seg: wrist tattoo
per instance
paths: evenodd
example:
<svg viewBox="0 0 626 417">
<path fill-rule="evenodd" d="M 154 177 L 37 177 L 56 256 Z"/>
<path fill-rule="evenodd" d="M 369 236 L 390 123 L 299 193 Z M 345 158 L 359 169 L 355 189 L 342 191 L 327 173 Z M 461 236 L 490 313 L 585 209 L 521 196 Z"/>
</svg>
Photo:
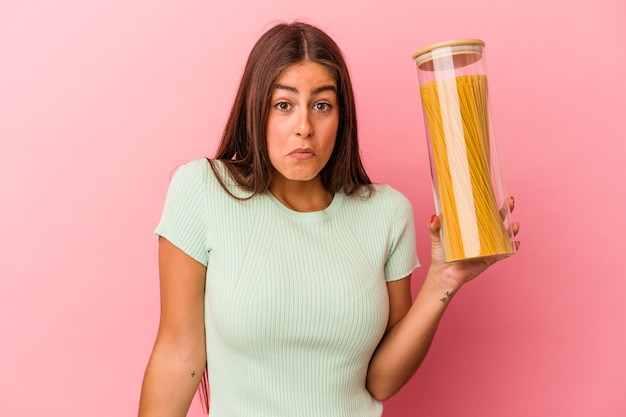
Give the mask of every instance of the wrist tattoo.
<svg viewBox="0 0 626 417">
<path fill-rule="evenodd" d="M 448 300 L 447 299 L 451 297 L 452 295 L 453 294 L 449 291 L 446 291 L 443 298 L 440 299 L 441 302 L 444 303 Z"/>
</svg>

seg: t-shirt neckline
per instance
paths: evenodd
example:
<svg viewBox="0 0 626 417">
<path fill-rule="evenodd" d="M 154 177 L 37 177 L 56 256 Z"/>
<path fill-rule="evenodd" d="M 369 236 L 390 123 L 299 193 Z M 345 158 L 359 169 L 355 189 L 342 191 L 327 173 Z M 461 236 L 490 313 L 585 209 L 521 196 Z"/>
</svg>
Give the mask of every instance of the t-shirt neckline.
<svg viewBox="0 0 626 417">
<path fill-rule="evenodd" d="M 337 192 L 335 193 L 331 202 L 327 207 L 319 211 L 305 212 L 300 212 L 292 209 L 286 206 L 271 193 L 267 190 L 264 194 L 278 209 L 282 214 L 297 221 L 306 222 L 318 222 L 327 220 L 334 216 L 342 204 L 345 197 L 343 192 Z"/>
</svg>

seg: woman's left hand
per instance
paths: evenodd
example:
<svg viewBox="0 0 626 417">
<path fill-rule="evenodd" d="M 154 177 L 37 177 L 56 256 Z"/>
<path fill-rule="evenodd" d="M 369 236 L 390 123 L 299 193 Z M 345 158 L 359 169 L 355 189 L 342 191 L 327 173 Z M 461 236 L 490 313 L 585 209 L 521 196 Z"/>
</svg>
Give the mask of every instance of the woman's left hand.
<svg viewBox="0 0 626 417">
<path fill-rule="evenodd" d="M 439 217 L 434 215 L 428 225 L 430 233 L 432 246 L 431 271 L 446 281 L 446 287 L 451 287 L 455 291 L 465 283 L 471 280 L 495 263 L 507 257 L 509 255 L 502 255 L 457 261 L 450 263 L 444 263 L 443 250 L 440 237 L 440 229 L 441 225 Z M 515 237 L 519 230 L 519 223 L 511 223 L 510 231 Z M 515 201 L 513 197 L 509 197 L 506 202 L 510 211 L 514 211 Z M 515 249 L 519 248 L 520 242 L 514 241 Z"/>
<path fill-rule="evenodd" d="M 467 260 L 445 263 L 439 232 L 441 225 L 439 216 L 433 216 L 428 226 L 432 242 L 432 262 L 420 289 L 412 303 L 409 279 L 399 280 L 388 283 L 390 313 L 387 331 L 376 349 L 369 365 L 366 385 L 373 397 L 382 401 L 392 396 L 408 381 L 423 361 L 431 344 L 439 322 L 446 309 L 450 299 L 464 283 L 476 277 L 491 265 L 505 257 L 501 256 Z M 514 198 L 508 198 L 503 208 L 503 217 L 514 208 Z M 510 227 L 511 236 L 515 236 L 519 229 L 519 223 L 512 223 Z M 519 247 L 519 242 L 515 241 L 515 247 Z"/>
</svg>

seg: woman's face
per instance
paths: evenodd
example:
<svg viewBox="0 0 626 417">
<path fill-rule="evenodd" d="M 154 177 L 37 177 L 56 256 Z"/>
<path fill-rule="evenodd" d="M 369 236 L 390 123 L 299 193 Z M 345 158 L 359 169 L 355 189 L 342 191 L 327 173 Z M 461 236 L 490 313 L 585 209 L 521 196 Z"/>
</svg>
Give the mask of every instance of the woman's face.
<svg viewBox="0 0 626 417">
<path fill-rule="evenodd" d="M 319 180 L 319 174 L 329 160 L 335 145 L 339 120 L 339 113 L 336 84 L 330 72 L 322 65 L 309 61 L 305 61 L 286 68 L 272 93 L 267 128 L 267 147 L 270 161 L 276 173 L 291 181 L 304 181 Z"/>
</svg>

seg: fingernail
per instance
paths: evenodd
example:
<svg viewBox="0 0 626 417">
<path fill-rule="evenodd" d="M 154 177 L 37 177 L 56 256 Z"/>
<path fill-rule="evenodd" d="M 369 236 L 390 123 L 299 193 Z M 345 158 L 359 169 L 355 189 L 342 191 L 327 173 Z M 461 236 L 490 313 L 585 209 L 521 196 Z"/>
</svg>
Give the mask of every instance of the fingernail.
<svg viewBox="0 0 626 417">
<path fill-rule="evenodd" d="M 436 216 L 437 215 L 433 214 L 430 219 L 430 221 L 431 225 L 434 221 L 436 217 Z"/>
<path fill-rule="evenodd" d="M 515 203 L 515 198 L 512 196 L 510 197 L 513 203 Z"/>
</svg>

